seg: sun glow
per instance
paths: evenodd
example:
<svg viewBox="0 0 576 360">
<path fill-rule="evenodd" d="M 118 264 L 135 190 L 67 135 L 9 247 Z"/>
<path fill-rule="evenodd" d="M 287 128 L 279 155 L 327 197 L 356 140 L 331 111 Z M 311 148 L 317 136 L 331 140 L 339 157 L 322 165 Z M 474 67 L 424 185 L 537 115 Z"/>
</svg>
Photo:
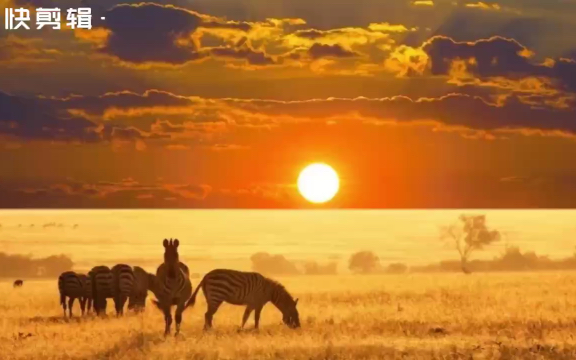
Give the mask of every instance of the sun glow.
<svg viewBox="0 0 576 360">
<path fill-rule="evenodd" d="M 301 172 L 298 179 L 298 189 L 302 196 L 307 200 L 313 203 L 324 203 L 332 199 L 337 193 L 339 189 L 339 177 L 335 170 L 327 164 L 316 163 L 308 166 L 304 169 Z"/>
</svg>

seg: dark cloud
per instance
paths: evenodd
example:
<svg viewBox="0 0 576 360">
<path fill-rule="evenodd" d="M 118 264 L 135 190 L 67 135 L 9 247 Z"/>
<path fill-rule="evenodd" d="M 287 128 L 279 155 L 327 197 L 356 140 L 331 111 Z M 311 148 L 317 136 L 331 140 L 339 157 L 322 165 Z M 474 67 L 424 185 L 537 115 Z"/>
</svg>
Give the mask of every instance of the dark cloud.
<svg viewBox="0 0 576 360">
<path fill-rule="evenodd" d="M 434 122 L 448 126 L 484 131 L 515 131 L 524 133 L 537 132 L 562 132 L 576 136 L 576 111 L 547 108 L 535 108 L 520 101 L 516 98 L 511 98 L 500 104 L 490 103 L 482 98 L 459 94 L 453 94 L 437 98 L 423 98 L 415 100 L 402 96 L 378 99 L 359 98 L 353 99 L 335 99 L 286 102 L 261 100 L 243 101 L 235 101 L 230 105 L 258 114 L 265 114 L 274 119 L 288 116 L 296 118 L 343 119 L 357 119 L 375 123 L 393 121 L 400 123 Z"/>
<path fill-rule="evenodd" d="M 299 30 L 294 33 L 294 35 L 303 38 L 314 40 L 325 36 L 327 32 L 314 29 L 308 29 L 306 30 Z"/>
<path fill-rule="evenodd" d="M 97 124 L 80 117 L 74 117 L 63 111 L 58 110 L 32 99 L 13 96 L 0 91 L 0 134 L 29 139 L 73 141 L 74 140 L 91 142 L 96 141 L 100 138 L 97 132 Z"/>
<path fill-rule="evenodd" d="M 119 140 L 131 141 L 145 138 L 147 135 L 135 128 L 119 124 L 95 122 L 84 117 L 72 114 L 65 109 L 60 108 L 43 99 L 20 97 L 0 92 L 0 135 L 31 140 L 45 140 L 69 142 L 95 142 Z"/>
<path fill-rule="evenodd" d="M 181 64 L 202 58 L 207 55 L 199 50 L 197 43 L 191 38 L 199 27 L 230 29 L 241 31 L 246 31 L 250 29 L 250 24 L 235 22 L 229 22 L 181 8 L 169 5 L 164 6 L 152 3 L 143 3 L 132 5 L 122 4 L 107 10 L 103 27 L 111 31 L 101 50 L 124 61 L 135 63 L 155 62 L 173 64 Z"/>
<path fill-rule="evenodd" d="M 100 96 L 81 96 L 77 95 L 64 98 L 44 98 L 40 100 L 61 108 L 71 110 L 71 109 L 80 110 L 90 115 L 104 115 L 107 110 L 114 109 L 124 109 L 122 110 L 157 107 L 181 107 L 193 105 L 193 101 L 189 98 L 176 95 L 168 92 L 156 90 L 149 90 L 142 94 L 139 94 L 127 91 L 106 93 Z"/>
<path fill-rule="evenodd" d="M 213 191 L 209 185 L 199 184 L 175 184 L 160 182 L 145 184 L 140 183 L 131 178 L 127 178 L 116 182 L 110 181 L 102 181 L 91 183 L 68 179 L 53 184 L 38 184 L 37 181 L 24 184 L 4 181 L 0 182 L 0 207 L 11 207 L 15 208 L 28 207 L 45 207 L 49 208 L 72 207 L 84 208 L 89 207 L 102 207 L 106 208 L 115 207 L 126 208 L 144 206 L 151 204 L 162 207 L 185 207 L 194 206 L 201 207 L 205 199 Z"/>
<path fill-rule="evenodd" d="M 217 57 L 221 57 L 235 59 L 242 59 L 246 60 L 248 64 L 253 65 L 257 65 L 261 66 L 266 65 L 272 65 L 277 63 L 275 59 L 269 55 L 261 51 L 254 50 L 247 47 L 240 48 L 222 47 L 210 48 L 210 53 Z"/>
<path fill-rule="evenodd" d="M 424 44 L 423 49 L 430 58 L 432 75 L 447 75 L 454 60 L 467 60 L 471 59 L 475 60 L 466 67 L 468 71 L 480 77 L 491 77 L 502 76 L 507 78 L 544 77 L 552 79 L 562 88 L 572 92 L 576 91 L 576 62 L 570 59 L 560 59 L 547 64 L 536 64 L 531 59 L 533 53 L 515 40 L 501 37 L 493 37 L 489 39 L 483 39 L 472 42 L 459 42 L 447 37 L 438 36 L 430 39 Z"/>
<path fill-rule="evenodd" d="M 164 62 L 174 64 L 181 64 L 202 57 L 193 41 L 177 42 L 190 36 L 200 26 L 202 19 L 198 14 L 179 8 L 148 3 L 140 5 L 119 5 L 109 10 L 106 14 L 105 26 L 111 32 L 102 51 L 115 56 L 122 60 L 135 63 L 152 62 Z"/>
<path fill-rule="evenodd" d="M 123 131 L 117 130 L 117 138 L 127 133 L 134 137 L 145 138 L 155 134 L 167 137 L 171 134 L 183 133 L 189 130 L 200 131 L 191 127 L 195 124 L 212 124 L 219 123 L 223 126 L 234 124 L 239 126 L 270 125 L 278 125 L 298 119 L 304 119 L 308 121 L 323 120 L 340 117 L 374 122 L 391 120 L 403 123 L 432 121 L 441 124 L 482 131 L 506 130 L 544 132 L 557 131 L 576 135 L 576 110 L 570 107 L 558 108 L 547 106 L 536 107 L 531 104 L 539 99 L 528 97 L 511 97 L 495 102 L 490 102 L 481 97 L 462 94 L 453 94 L 436 98 L 424 98 L 414 99 L 404 96 L 381 98 L 339 98 L 292 101 L 230 99 L 206 99 L 182 97 L 171 93 L 150 91 L 142 95 L 131 93 L 106 94 L 100 97 L 71 97 L 64 101 L 59 99 L 52 100 L 64 109 L 70 107 L 92 114 L 101 114 L 123 108 L 128 109 L 124 114 L 137 117 L 153 112 L 158 115 L 171 116 L 181 115 L 177 123 L 166 120 L 157 120 L 147 129 L 142 128 L 138 131 L 123 127 Z M 190 125 L 182 125 L 182 119 L 188 121 Z"/>
<path fill-rule="evenodd" d="M 322 58 L 327 57 L 332 57 L 345 58 L 358 56 L 358 54 L 350 50 L 345 49 L 345 48 L 338 44 L 330 45 L 316 43 L 310 47 L 308 51 L 309 55 L 314 59 Z"/>
</svg>

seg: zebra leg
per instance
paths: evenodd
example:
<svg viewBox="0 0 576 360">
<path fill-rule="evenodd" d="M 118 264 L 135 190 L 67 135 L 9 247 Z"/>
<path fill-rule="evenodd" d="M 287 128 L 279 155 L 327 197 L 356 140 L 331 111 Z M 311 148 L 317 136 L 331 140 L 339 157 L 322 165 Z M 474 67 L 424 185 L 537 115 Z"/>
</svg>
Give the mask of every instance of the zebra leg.
<svg viewBox="0 0 576 360">
<path fill-rule="evenodd" d="M 114 296 L 114 301 L 116 313 L 117 316 L 119 316 L 123 315 L 123 309 L 125 300 L 123 295 L 121 294 L 115 297 Z"/>
<path fill-rule="evenodd" d="M 121 297 L 120 310 L 120 315 L 123 315 L 123 312 L 125 304 L 128 298 L 126 295 L 122 295 Z"/>
<path fill-rule="evenodd" d="M 262 306 L 258 306 L 255 310 L 255 329 L 258 329 L 259 327 L 259 325 L 260 315 L 263 307 Z"/>
<path fill-rule="evenodd" d="M 75 297 L 70 297 L 69 300 L 68 307 L 69 313 L 69 317 L 72 317 L 73 316 L 72 312 L 72 308 L 75 300 Z"/>
<path fill-rule="evenodd" d="M 66 296 L 61 296 L 61 302 L 64 314 L 64 317 L 66 317 Z"/>
<path fill-rule="evenodd" d="M 176 324 L 175 326 L 176 328 L 175 335 L 178 335 L 180 331 L 180 326 L 182 319 L 182 314 L 184 310 L 185 301 L 181 301 L 177 306 L 175 313 L 175 320 Z"/>
<path fill-rule="evenodd" d="M 244 328 L 245 324 L 247 321 L 249 317 L 253 310 L 253 308 L 249 305 L 247 305 L 245 310 L 242 321 L 241 329 Z"/>
<path fill-rule="evenodd" d="M 92 308 L 93 302 L 92 298 L 88 298 L 87 303 L 86 311 L 89 312 L 90 312 Z"/>
<path fill-rule="evenodd" d="M 163 307 L 163 310 L 165 318 L 165 331 L 164 335 L 166 336 L 170 334 L 170 330 L 172 322 L 171 307 L 170 303 L 169 303 Z"/>
<path fill-rule="evenodd" d="M 80 299 L 79 298 L 80 304 L 82 316 L 86 315 L 85 314 L 86 298 L 81 298 Z"/>
<path fill-rule="evenodd" d="M 209 302 L 207 311 L 205 314 L 205 321 L 204 330 L 208 330 L 208 329 L 212 328 L 212 324 L 213 316 L 218 309 L 221 304 L 221 302 L 216 302 L 218 303 L 210 303 Z"/>
</svg>

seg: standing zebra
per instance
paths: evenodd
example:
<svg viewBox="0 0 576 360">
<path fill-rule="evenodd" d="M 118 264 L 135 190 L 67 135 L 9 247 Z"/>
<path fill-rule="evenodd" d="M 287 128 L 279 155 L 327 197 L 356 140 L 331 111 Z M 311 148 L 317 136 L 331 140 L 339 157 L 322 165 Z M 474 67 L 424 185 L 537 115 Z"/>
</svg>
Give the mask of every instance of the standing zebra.
<svg viewBox="0 0 576 360">
<path fill-rule="evenodd" d="M 82 295 L 79 300 L 81 308 L 83 314 L 90 311 L 92 302 L 91 295 L 91 286 L 90 277 L 84 274 L 76 274 L 80 280 L 82 287 L 82 291 L 83 291 Z"/>
<path fill-rule="evenodd" d="M 18 279 L 14 281 L 13 286 L 14 288 L 18 287 L 22 287 L 24 281 L 20 279 Z"/>
<path fill-rule="evenodd" d="M 128 310 L 134 310 L 137 312 L 143 311 L 145 308 L 148 290 L 155 292 L 155 275 L 147 272 L 142 268 L 138 266 L 134 266 L 133 271 L 135 280 L 133 289 L 128 302 Z"/>
<path fill-rule="evenodd" d="M 84 308 L 82 305 L 82 300 L 81 300 L 84 295 L 84 291 L 82 282 L 79 276 L 75 272 L 71 271 L 67 271 L 62 273 L 59 277 L 58 282 L 58 287 L 60 295 L 60 303 L 63 308 L 65 318 L 66 316 L 66 297 L 69 297 L 68 305 L 69 317 L 73 317 L 72 310 L 75 299 L 80 299 L 81 305 L 82 314 L 84 314 Z"/>
<path fill-rule="evenodd" d="M 113 294 L 116 312 L 117 316 L 123 315 L 124 306 L 127 300 L 132 294 L 135 282 L 135 276 L 131 266 L 124 264 L 117 264 L 112 268 L 113 282 Z"/>
<path fill-rule="evenodd" d="M 243 328 L 252 311 L 255 311 L 255 328 L 258 330 L 261 311 L 265 304 L 270 301 L 283 314 L 283 322 L 291 328 L 300 328 L 299 314 L 296 307 L 298 299 L 294 300 L 283 285 L 258 273 L 252 272 L 245 272 L 223 269 L 215 269 L 206 274 L 185 306 L 194 305 L 198 291 L 202 288 L 208 307 L 205 317 L 205 330 L 211 328 L 213 316 L 223 301 L 235 305 L 246 305 L 241 328 Z"/>
<path fill-rule="evenodd" d="M 106 266 L 96 266 L 89 273 L 92 290 L 93 306 L 97 315 L 104 314 L 106 313 L 107 302 L 106 298 L 113 298 L 113 278 L 112 271 Z"/>
<path fill-rule="evenodd" d="M 83 285 L 84 294 L 83 297 L 84 306 L 87 313 L 91 312 L 93 302 L 92 293 L 92 289 L 91 278 L 90 273 L 87 275 L 82 275 L 84 274 L 79 275 Z M 82 301 L 81 299 L 81 303 L 82 305 Z"/>
<path fill-rule="evenodd" d="M 175 313 L 176 327 L 175 335 L 179 334 L 182 317 L 186 302 L 190 296 L 192 289 L 192 285 L 189 278 L 189 271 L 187 266 L 179 261 L 178 247 L 180 243 L 178 239 L 168 241 L 164 238 L 163 245 L 165 248 L 164 259 L 164 263 L 157 268 L 156 277 L 156 284 L 153 286 L 155 294 L 158 300 L 154 302 L 157 307 L 163 311 L 165 318 L 165 336 L 169 334 L 172 321 L 171 308 L 173 304 L 177 306 Z"/>
</svg>

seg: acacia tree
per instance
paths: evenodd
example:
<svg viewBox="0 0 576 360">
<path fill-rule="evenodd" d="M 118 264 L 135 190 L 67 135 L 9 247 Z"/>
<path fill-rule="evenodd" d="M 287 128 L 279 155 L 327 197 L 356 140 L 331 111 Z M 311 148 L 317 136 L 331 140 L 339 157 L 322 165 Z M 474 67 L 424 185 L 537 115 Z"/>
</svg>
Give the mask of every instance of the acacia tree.
<svg viewBox="0 0 576 360">
<path fill-rule="evenodd" d="M 463 273 L 470 273 L 467 265 L 472 253 L 478 250 L 482 250 L 486 246 L 492 244 L 500 239 L 500 233 L 496 230 L 489 230 L 486 224 L 486 215 L 463 215 L 458 218 L 458 223 L 441 228 L 441 239 L 449 242 L 459 253 Z"/>
<path fill-rule="evenodd" d="M 377 255 L 370 251 L 360 251 L 352 255 L 349 260 L 349 269 L 354 273 L 370 273 L 374 272 L 379 269 L 380 265 L 380 261 Z"/>
</svg>

